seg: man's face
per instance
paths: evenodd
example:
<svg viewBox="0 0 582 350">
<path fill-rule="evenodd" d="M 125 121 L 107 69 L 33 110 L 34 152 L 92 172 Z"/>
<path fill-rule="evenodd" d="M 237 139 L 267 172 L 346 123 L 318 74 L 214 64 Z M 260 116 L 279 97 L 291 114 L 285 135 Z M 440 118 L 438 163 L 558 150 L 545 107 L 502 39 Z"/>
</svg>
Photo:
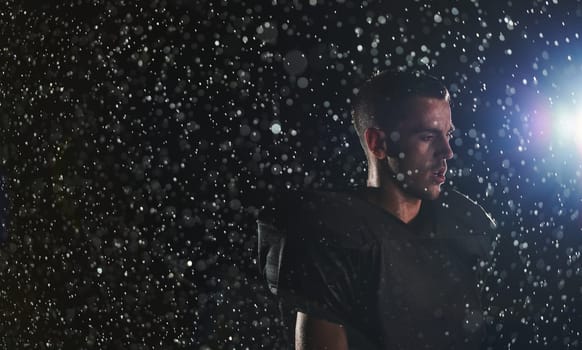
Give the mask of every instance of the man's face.
<svg viewBox="0 0 582 350">
<path fill-rule="evenodd" d="M 391 162 L 391 168 L 397 181 L 405 193 L 421 199 L 436 199 L 440 193 L 440 187 L 445 181 L 445 175 L 447 168 L 446 161 L 452 158 L 453 154 L 449 143 L 454 127 L 452 123 L 449 103 L 443 99 L 423 97 L 413 97 L 408 100 L 402 120 L 398 128 L 398 132 L 390 135 L 396 146 L 394 151 L 396 160 Z"/>
</svg>

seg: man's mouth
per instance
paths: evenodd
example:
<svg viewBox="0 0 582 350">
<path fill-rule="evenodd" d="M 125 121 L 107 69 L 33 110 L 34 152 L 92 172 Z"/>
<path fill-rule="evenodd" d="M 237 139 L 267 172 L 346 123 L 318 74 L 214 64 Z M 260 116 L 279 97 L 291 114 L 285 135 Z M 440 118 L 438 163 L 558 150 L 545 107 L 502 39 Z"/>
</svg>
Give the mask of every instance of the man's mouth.
<svg viewBox="0 0 582 350">
<path fill-rule="evenodd" d="M 432 173 L 437 182 L 442 183 L 446 182 L 445 181 L 445 176 L 447 169 L 446 167 L 441 167 Z"/>
</svg>

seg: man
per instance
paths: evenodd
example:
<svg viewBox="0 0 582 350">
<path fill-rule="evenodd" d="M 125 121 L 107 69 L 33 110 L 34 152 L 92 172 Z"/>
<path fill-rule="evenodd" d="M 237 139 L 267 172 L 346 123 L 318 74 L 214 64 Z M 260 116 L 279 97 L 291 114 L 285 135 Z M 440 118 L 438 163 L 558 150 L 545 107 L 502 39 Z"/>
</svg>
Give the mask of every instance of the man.
<svg viewBox="0 0 582 350">
<path fill-rule="evenodd" d="M 353 105 L 353 121 L 368 161 L 367 188 L 349 192 L 310 192 L 285 194 L 261 213 L 258 223 L 260 265 L 272 292 L 280 297 L 283 306 L 295 314 L 295 349 L 478 349 L 484 337 L 484 320 L 481 291 L 488 262 L 493 222 L 480 206 L 454 190 L 443 190 L 448 161 L 453 155 L 449 142 L 454 129 L 451 118 L 450 97 L 446 88 L 438 79 L 422 73 L 392 72 L 378 74 L 362 86 Z"/>
</svg>

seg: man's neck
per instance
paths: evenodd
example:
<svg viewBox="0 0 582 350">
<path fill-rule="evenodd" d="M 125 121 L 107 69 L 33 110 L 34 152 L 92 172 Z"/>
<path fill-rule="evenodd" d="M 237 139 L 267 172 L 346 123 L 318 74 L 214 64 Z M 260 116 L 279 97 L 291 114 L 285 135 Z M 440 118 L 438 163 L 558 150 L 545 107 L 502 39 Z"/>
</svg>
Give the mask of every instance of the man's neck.
<svg viewBox="0 0 582 350">
<path fill-rule="evenodd" d="M 368 182 L 368 186 L 364 194 L 369 201 L 381 207 L 398 218 L 404 223 L 408 223 L 416 217 L 419 213 L 422 201 L 420 198 L 413 197 L 406 193 L 396 184 L 392 182 L 386 182 L 381 185 L 383 186 L 376 186 L 372 183 Z"/>
</svg>

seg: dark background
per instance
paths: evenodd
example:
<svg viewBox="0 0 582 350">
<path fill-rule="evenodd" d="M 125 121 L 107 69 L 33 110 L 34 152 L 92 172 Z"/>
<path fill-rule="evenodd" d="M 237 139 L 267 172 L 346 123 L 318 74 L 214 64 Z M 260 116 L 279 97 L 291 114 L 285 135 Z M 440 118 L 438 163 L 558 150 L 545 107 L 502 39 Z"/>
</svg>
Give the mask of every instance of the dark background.
<svg viewBox="0 0 582 350">
<path fill-rule="evenodd" d="M 481 203 L 499 222 L 501 238 L 498 267 L 502 281 L 494 288 L 501 307 L 493 328 L 498 349 L 562 349 L 582 347 L 580 192 L 582 108 L 576 101 L 582 92 L 582 3 L 578 1 L 286 1 L 113 1 L 23 2 L 6 0 L 0 6 L 0 147 L 3 199 L 0 253 L 0 348 L 78 349 L 276 349 L 285 346 L 276 306 L 263 284 L 256 263 L 256 216 L 271 194 L 286 188 L 315 188 L 335 190 L 365 185 L 366 165 L 349 114 L 355 87 L 376 71 L 391 68 L 424 68 L 444 79 L 453 96 L 454 152 L 448 186 L 456 187 Z"/>
</svg>

